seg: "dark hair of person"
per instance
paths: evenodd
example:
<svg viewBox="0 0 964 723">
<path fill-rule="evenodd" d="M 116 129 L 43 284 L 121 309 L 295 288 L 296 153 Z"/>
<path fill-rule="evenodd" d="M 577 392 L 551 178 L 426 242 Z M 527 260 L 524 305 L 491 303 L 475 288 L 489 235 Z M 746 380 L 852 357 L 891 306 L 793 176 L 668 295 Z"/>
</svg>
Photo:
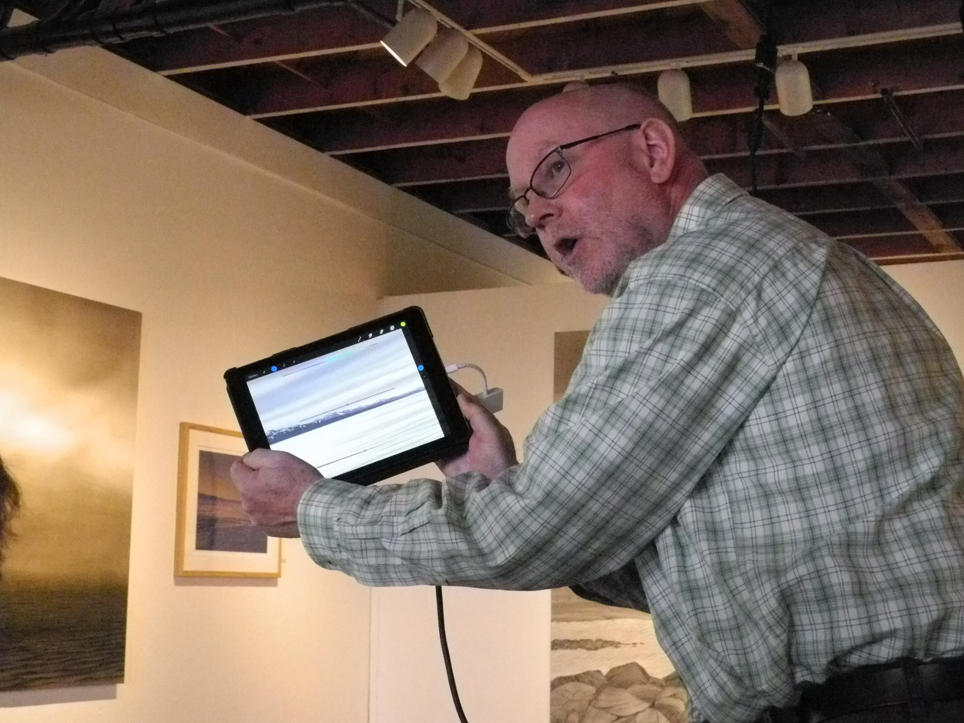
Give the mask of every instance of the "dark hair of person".
<svg viewBox="0 0 964 723">
<path fill-rule="evenodd" d="M 21 503 L 21 492 L 17 484 L 4 465 L 3 460 L 0 458 L 0 564 L 3 560 L 6 547 L 13 535 L 9 528 L 9 524 L 19 511 Z"/>
</svg>

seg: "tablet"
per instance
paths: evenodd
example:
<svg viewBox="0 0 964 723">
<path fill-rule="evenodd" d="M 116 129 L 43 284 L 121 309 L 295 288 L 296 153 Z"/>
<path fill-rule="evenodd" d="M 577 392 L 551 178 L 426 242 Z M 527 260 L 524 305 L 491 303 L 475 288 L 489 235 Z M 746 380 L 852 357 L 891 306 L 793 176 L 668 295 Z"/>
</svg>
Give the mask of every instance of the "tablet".
<svg viewBox="0 0 964 723">
<path fill-rule="evenodd" d="M 418 307 L 410 307 L 334 335 L 224 372 L 228 393 L 248 449 L 267 448 L 289 452 L 316 467 L 326 477 L 368 485 L 423 464 L 464 452 L 471 431 L 462 415 L 422 310 Z"/>
</svg>

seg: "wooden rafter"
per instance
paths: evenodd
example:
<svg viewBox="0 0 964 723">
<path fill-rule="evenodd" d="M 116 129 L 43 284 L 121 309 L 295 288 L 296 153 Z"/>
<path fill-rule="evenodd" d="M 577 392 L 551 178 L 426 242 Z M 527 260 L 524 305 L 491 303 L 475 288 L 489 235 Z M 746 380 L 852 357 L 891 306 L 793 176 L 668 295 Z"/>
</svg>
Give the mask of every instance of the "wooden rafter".
<svg viewBox="0 0 964 723">
<path fill-rule="evenodd" d="M 725 34 L 737 48 L 748 49 L 755 47 L 764 29 L 762 24 L 755 14 L 746 5 L 742 0 L 712 0 L 701 5 L 701 9 L 716 23 L 722 27 Z"/>
<path fill-rule="evenodd" d="M 866 145 L 861 145 L 861 140 L 854 131 L 830 113 L 819 113 L 812 117 L 820 133 L 836 144 L 841 145 L 842 151 L 885 197 L 889 199 L 938 252 L 952 252 L 962 250 L 956 241 L 929 207 L 920 201 L 905 182 L 891 175 L 887 164 L 876 150 Z"/>
</svg>

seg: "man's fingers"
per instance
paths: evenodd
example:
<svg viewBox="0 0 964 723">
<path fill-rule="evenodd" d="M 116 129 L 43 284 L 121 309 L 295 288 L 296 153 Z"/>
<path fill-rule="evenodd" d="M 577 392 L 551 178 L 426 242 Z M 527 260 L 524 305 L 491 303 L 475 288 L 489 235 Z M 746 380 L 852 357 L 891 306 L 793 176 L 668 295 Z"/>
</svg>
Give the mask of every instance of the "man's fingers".
<svg viewBox="0 0 964 723">
<path fill-rule="evenodd" d="M 492 414 L 471 395 L 467 393 L 460 393 L 457 397 L 457 401 L 463 414 L 475 430 L 477 422 L 488 419 Z"/>
<path fill-rule="evenodd" d="M 274 463 L 276 460 L 277 452 L 272 452 L 271 450 L 258 448 L 251 451 L 244 455 L 240 461 L 247 467 L 253 470 L 257 470 L 264 467 L 275 466 Z"/>
</svg>

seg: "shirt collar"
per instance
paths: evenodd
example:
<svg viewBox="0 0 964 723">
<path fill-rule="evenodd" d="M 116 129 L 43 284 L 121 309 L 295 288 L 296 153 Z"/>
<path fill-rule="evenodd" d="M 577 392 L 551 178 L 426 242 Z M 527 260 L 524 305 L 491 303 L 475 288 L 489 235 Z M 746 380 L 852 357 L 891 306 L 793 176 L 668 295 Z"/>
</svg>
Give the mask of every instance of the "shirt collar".
<svg viewBox="0 0 964 723">
<path fill-rule="evenodd" d="M 667 243 L 679 236 L 705 226 L 710 221 L 721 211 L 723 207 L 738 197 L 746 195 L 745 191 L 728 177 L 722 174 L 715 174 L 706 179 L 697 186 L 683 205 L 674 222 L 667 239 Z"/>
<path fill-rule="evenodd" d="M 723 207 L 737 198 L 746 195 L 746 191 L 726 176 L 722 174 L 714 174 L 703 181 L 696 187 L 684 203 L 672 225 L 666 241 L 657 248 L 637 258 L 630 264 L 630 268 L 640 263 L 642 259 L 653 253 L 658 253 L 661 248 L 671 243 L 676 238 L 705 226 L 721 211 Z M 628 268 L 620 280 L 613 294 L 613 298 L 618 298 L 623 292 L 631 275 Z"/>
</svg>

